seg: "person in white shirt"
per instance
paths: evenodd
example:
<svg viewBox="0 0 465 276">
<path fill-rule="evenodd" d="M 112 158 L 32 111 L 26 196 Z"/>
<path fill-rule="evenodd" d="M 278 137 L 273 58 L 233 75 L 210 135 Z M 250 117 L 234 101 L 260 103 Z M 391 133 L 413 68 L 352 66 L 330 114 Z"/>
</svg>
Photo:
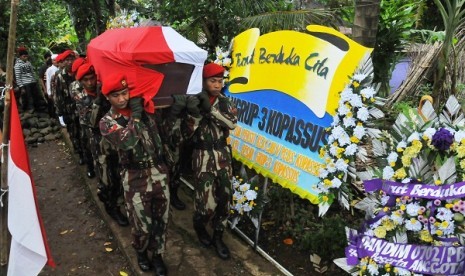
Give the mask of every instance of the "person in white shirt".
<svg viewBox="0 0 465 276">
<path fill-rule="evenodd" d="M 48 105 L 48 111 L 50 116 L 52 117 L 56 117 L 56 114 L 54 109 L 54 105 L 52 89 L 52 83 L 55 72 L 59 70 L 59 67 L 57 66 L 56 57 L 58 56 L 57 54 L 53 54 L 51 58 L 52 60 L 52 66 L 48 67 L 45 73 L 46 79 L 46 88 L 47 96 L 46 94 Z"/>
</svg>

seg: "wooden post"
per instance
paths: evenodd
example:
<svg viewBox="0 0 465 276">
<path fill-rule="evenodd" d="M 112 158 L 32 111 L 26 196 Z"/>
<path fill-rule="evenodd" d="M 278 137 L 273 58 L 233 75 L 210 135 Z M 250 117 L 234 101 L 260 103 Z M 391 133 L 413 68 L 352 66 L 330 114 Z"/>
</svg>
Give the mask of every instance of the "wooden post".
<svg viewBox="0 0 465 276">
<path fill-rule="evenodd" d="M 6 74 L 6 83 L 5 100 L 3 122 L 3 130 L 2 145 L 8 145 L 10 134 L 10 111 L 11 107 L 10 102 L 10 91 L 13 86 L 13 72 L 16 37 L 17 13 L 18 12 L 19 0 L 11 0 L 11 8 L 7 55 Z M 8 256 L 10 243 L 9 242 L 9 233 L 7 227 L 8 201 L 8 184 L 7 180 L 8 162 L 8 147 L 4 146 L 2 151 L 3 163 L 1 167 L 1 189 L 3 206 L 0 206 L 1 210 L 0 221 L 1 228 L 0 235 L 0 258 L 1 270 L 3 271 L 8 263 Z"/>
</svg>

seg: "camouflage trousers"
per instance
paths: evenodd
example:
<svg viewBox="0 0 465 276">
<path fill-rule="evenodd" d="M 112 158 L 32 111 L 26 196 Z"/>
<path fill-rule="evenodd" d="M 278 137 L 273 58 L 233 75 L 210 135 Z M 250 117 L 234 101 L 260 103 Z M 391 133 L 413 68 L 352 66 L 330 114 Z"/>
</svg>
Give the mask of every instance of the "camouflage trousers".
<svg viewBox="0 0 465 276">
<path fill-rule="evenodd" d="M 136 251 L 152 250 L 154 254 L 161 254 L 165 251 L 166 236 L 166 232 L 168 221 L 169 202 L 168 175 L 160 172 L 157 168 L 147 168 L 149 169 L 133 170 L 123 169 L 122 172 L 125 203 L 128 214 L 129 221 L 132 227 L 131 231 L 133 238 L 132 244 Z"/>
<path fill-rule="evenodd" d="M 63 118 L 66 125 L 67 131 L 69 135 L 75 152 L 81 155 L 83 153 L 80 136 L 81 138 L 81 126 L 79 122 L 79 118 L 76 114 L 72 113 L 68 113 L 63 115 Z"/>
<path fill-rule="evenodd" d="M 123 195 L 123 190 L 120 173 L 121 169 L 119 165 L 118 152 L 112 148 L 111 144 L 105 139 L 103 139 L 99 131 L 94 131 L 91 140 L 92 147 L 95 147 L 95 155 L 94 157 L 97 162 L 97 169 L 100 180 L 98 187 L 99 198 L 109 207 L 121 206 L 124 202 Z"/>
<path fill-rule="evenodd" d="M 231 193 L 232 187 L 230 174 L 228 169 L 222 169 L 215 172 L 203 172 L 196 174 L 195 187 L 195 202 L 194 206 L 195 212 L 203 217 L 205 223 L 211 220 L 212 228 L 216 230 L 224 230 L 226 225 L 230 210 L 229 211 L 229 206 L 232 194 Z"/>
<path fill-rule="evenodd" d="M 174 148 L 167 146 L 169 145 L 164 145 L 165 152 L 165 157 L 167 165 L 168 165 L 170 176 L 169 188 L 174 189 L 176 189 L 180 187 L 181 183 L 180 179 L 181 175 L 180 164 L 179 159 L 180 155 L 180 151 L 179 147 Z"/>
<path fill-rule="evenodd" d="M 94 165 L 94 161 L 93 154 L 91 146 L 91 142 L 90 140 L 92 135 L 91 132 L 90 128 L 85 125 L 80 124 L 80 130 L 81 128 L 80 134 L 80 143 L 83 155 L 85 159 L 85 161 L 88 167 L 93 167 Z"/>
</svg>

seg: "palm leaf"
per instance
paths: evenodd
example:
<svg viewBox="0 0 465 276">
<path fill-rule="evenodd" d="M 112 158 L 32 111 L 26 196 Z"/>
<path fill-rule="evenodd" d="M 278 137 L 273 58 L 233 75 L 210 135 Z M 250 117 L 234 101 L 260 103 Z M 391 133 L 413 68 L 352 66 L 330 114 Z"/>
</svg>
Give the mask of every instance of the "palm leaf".
<svg viewBox="0 0 465 276">
<path fill-rule="evenodd" d="M 387 145 L 386 143 L 382 141 L 377 139 L 373 139 L 372 142 L 373 148 L 373 152 L 376 157 L 386 156 L 387 155 L 387 151 L 386 150 Z"/>
<path fill-rule="evenodd" d="M 424 118 L 426 118 L 427 121 L 435 121 L 437 117 L 437 115 L 431 103 L 432 102 L 426 101 L 424 105 L 422 107 L 421 112 Z"/>
<path fill-rule="evenodd" d="M 454 157 L 449 157 L 446 161 L 438 170 L 438 176 L 442 183 L 455 183 L 457 178 L 456 174 L 456 170 L 455 161 Z"/>
<path fill-rule="evenodd" d="M 439 117 L 440 122 L 453 126 L 463 127 L 464 123 L 465 123 L 463 114 L 461 111 L 461 106 L 457 99 L 453 96 L 450 96 L 447 101 L 442 112 Z"/>
<path fill-rule="evenodd" d="M 366 220 L 374 215 L 375 208 L 380 205 L 380 201 L 375 197 L 377 196 L 371 195 L 369 193 L 369 195 L 357 203 L 355 204 L 354 208 L 361 210 L 366 212 L 366 216 L 365 214 Z"/>
<path fill-rule="evenodd" d="M 409 175 L 414 178 L 418 179 L 422 179 L 424 181 L 431 178 L 433 174 L 432 169 L 430 165 L 431 164 L 427 159 L 422 156 L 419 157 L 412 160 L 412 164 L 409 168 Z"/>
</svg>

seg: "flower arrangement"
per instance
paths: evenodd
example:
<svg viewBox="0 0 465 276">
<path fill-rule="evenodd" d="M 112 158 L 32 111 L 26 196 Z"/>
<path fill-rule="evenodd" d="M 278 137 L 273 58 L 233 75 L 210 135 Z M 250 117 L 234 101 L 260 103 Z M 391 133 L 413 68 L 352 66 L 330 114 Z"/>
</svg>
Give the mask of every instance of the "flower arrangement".
<svg viewBox="0 0 465 276">
<path fill-rule="evenodd" d="M 135 10 L 128 12 L 128 10 L 124 9 L 123 9 L 120 14 L 118 14 L 114 17 L 110 18 L 106 25 L 107 29 L 126 28 L 130 28 L 137 27 L 140 25 L 141 19 L 140 14 Z"/>
<path fill-rule="evenodd" d="M 457 275 L 465 273 L 464 268 L 446 268 L 442 271 L 435 271 L 436 267 L 441 267 L 450 260 L 457 257 L 455 252 L 465 251 L 465 182 L 465 121 L 460 105 L 455 97 L 450 96 L 441 114 L 436 115 L 430 102 L 426 104 L 419 111 L 412 109 L 399 115 L 390 133 L 384 135 L 383 142 L 378 141 L 376 151 L 386 164 L 373 174 L 381 178 L 365 182 L 365 189 L 371 194 L 355 206 L 366 211 L 369 217 L 358 236 L 359 239 L 377 239 L 377 242 L 397 247 L 403 244 L 409 248 L 402 261 L 386 270 L 388 263 L 378 257 L 379 252 L 371 253 L 361 257 L 354 269 L 361 275 L 421 275 L 426 274 Z M 443 254 L 443 258 L 434 259 L 430 256 L 417 256 L 411 252 L 417 252 L 419 249 L 430 252 L 448 249 Z M 430 262 L 420 268 L 411 264 L 416 261 Z M 368 246 L 358 244 L 357 248 Z M 410 260 L 406 257 L 416 256 Z"/>
<path fill-rule="evenodd" d="M 213 62 L 224 67 L 225 69 L 224 76 L 225 82 L 228 82 L 229 78 L 229 71 L 231 67 L 231 61 L 232 63 L 231 55 L 231 51 L 229 50 L 224 50 L 218 46 L 216 47 L 215 48 L 215 52 L 216 58 Z"/>
<path fill-rule="evenodd" d="M 230 204 L 230 209 L 232 220 L 232 224 L 231 228 L 235 227 L 242 217 L 246 216 L 250 218 L 257 229 L 259 224 L 258 220 L 265 203 L 265 197 L 262 190 L 259 187 L 259 176 L 257 175 L 247 180 L 247 175 L 244 167 L 239 171 L 240 176 L 233 176 L 231 181 L 232 183 L 232 200 Z"/>
<path fill-rule="evenodd" d="M 355 158 L 359 158 L 363 160 L 367 160 L 367 153 L 365 149 L 360 146 L 361 142 L 369 136 L 378 136 L 379 130 L 368 127 L 368 120 L 371 118 L 378 118 L 385 115 L 377 108 L 374 105 L 379 103 L 375 97 L 379 87 L 372 85 L 372 66 L 370 58 L 365 58 L 350 80 L 349 83 L 340 94 L 339 106 L 338 107 L 329 131 L 328 143 L 320 149 L 320 157 L 325 161 L 326 166 L 320 170 L 319 175 L 320 180 L 316 187 L 319 192 L 319 216 L 324 215 L 337 197 L 341 203 L 347 210 L 349 206 L 348 200 L 349 196 L 349 185 L 356 177 L 355 173 L 349 173 L 355 171 Z"/>
</svg>

